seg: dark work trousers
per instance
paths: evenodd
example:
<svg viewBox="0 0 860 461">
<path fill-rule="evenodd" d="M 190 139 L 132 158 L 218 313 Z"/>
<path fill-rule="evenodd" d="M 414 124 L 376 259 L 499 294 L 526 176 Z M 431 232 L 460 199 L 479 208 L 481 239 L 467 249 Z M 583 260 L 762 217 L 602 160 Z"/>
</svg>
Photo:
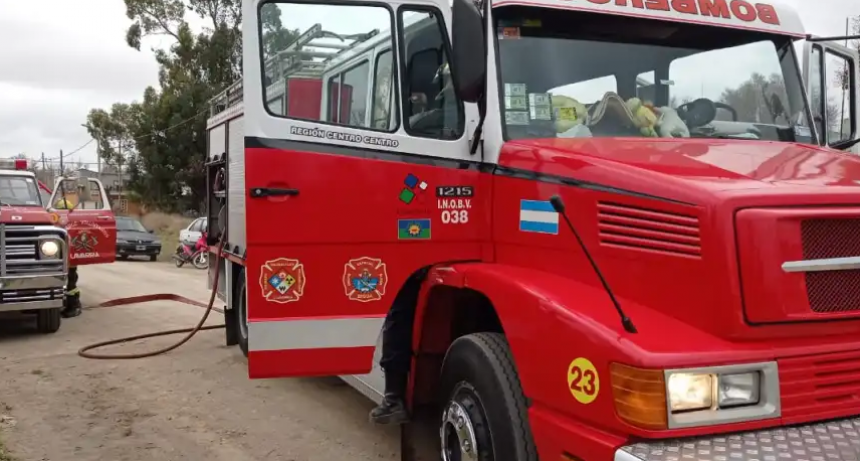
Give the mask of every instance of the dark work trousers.
<svg viewBox="0 0 860 461">
<path fill-rule="evenodd" d="M 393 302 L 384 322 L 382 336 L 383 334 L 382 356 L 380 362 L 382 368 L 387 374 L 406 376 L 411 368 L 412 344 L 412 336 L 416 305 L 421 283 L 426 274 L 426 270 L 421 270 L 409 278 L 404 288 L 398 294 Z"/>
<path fill-rule="evenodd" d="M 80 291 L 77 287 L 78 276 L 76 267 L 69 268 L 66 296 L 66 309 L 73 309 L 80 308 Z"/>
</svg>

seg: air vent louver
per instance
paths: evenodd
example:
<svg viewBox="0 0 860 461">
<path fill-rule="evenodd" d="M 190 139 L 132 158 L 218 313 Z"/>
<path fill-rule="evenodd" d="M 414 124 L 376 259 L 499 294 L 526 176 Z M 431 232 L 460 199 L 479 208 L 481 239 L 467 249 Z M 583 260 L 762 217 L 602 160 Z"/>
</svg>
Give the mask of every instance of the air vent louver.
<svg viewBox="0 0 860 461">
<path fill-rule="evenodd" d="M 601 245 L 632 250 L 654 252 L 663 254 L 696 258 L 701 258 L 699 219 L 693 216 L 666 212 L 608 202 L 598 202 L 598 222 L 599 240 Z"/>
</svg>

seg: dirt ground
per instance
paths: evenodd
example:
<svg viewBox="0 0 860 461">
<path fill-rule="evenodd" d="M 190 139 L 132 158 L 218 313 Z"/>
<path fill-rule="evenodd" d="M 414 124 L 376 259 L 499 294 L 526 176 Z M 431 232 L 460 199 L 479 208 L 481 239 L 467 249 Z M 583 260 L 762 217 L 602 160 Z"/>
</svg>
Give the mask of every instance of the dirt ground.
<svg viewBox="0 0 860 461">
<path fill-rule="evenodd" d="M 65 321 L 57 334 L 45 336 L 35 333 L 29 322 L 12 319 L 0 320 L 0 436 L 15 460 L 131 461 L 136 460 L 282 460 L 286 461 L 399 460 L 399 433 L 396 428 L 377 428 L 366 422 L 372 403 L 336 378 L 261 380 L 248 380 L 245 361 L 237 347 L 224 347 L 222 330 L 204 331 L 181 348 L 162 356 L 140 360 L 108 361 L 87 360 L 75 354 L 81 346 L 102 340 L 154 331 L 192 326 L 202 313 L 202 309 L 173 302 L 158 302 L 150 304 L 84 311 L 82 316 Z M 177 269 L 168 264 L 132 261 L 82 268 L 80 278 L 84 306 L 92 306 L 107 299 L 160 292 L 172 292 L 207 302 L 205 273 L 192 268 Z M 174 341 L 177 337 L 167 337 L 106 350 L 146 350 Z M 216 314 L 210 323 L 220 323 L 223 316 Z"/>
</svg>

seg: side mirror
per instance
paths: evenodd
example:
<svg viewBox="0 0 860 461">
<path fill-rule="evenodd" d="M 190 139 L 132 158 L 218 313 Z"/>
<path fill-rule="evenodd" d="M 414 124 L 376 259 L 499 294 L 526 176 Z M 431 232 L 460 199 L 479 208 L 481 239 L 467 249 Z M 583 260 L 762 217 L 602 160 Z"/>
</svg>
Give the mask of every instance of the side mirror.
<svg viewBox="0 0 860 461">
<path fill-rule="evenodd" d="M 486 72 L 486 41 L 483 18 L 473 0 L 453 0 L 452 11 L 452 42 L 453 46 L 452 55 L 452 79 L 457 95 L 466 102 L 476 103 L 483 96 Z"/>
<path fill-rule="evenodd" d="M 154 234 L 154 230 L 152 229 L 151 229 L 147 231 L 149 232 L 147 233 Z"/>
</svg>

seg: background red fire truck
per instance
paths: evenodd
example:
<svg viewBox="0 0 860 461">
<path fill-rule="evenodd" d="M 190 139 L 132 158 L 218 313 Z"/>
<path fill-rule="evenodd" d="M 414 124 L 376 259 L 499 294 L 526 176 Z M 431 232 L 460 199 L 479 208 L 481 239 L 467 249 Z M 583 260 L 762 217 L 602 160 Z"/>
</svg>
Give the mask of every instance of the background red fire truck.
<svg viewBox="0 0 860 461">
<path fill-rule="evenodd" d="M 59 329 L 61 321 L 60 313 L 65 297 L 64 292 L 67 280 L 67 265 L 68 241 L 66 231 L 54 224 L 42 201 L 39 183 L 34 173 L 27 171 L 26 160 L 4 160 L 0 168 L 0 312 L 15 312 L 32 313 L 36 315 L 38 332 L 53 333 Z"/>
<path fill-rule="evenodd" d="M 844 460 L 857 453 L 860 405 L 856 365 L 860 359 L 860 160 L 837 151 L 853 147 L 857 137 L 857 53 L 831 43 L 809 40 L 802 60 L 794 42 L 807 37 L 796 12 L 772 2 L 633 0 L 497 0 L 476 5 L 467 0 L 386 2 L 244 0 L 244 78 L 213 101 L 208 143 L 210 245 L 225 240 L 224 261 L 210 267 L 210 281 L 220 272 L 219 296 L 226 301 L 227 342 L 242 345 L 251 378 L 336 374 L 377 402 L 382 398 L 384 377 L 378 363 L 383 322 L 396 299 L 414 310 L 409 405 L 437 407 L 442 459 L 598 459 L 637 460 L 830 457 Z M 755 110 L 747 113 L 720 100 L 719 88 L 759 75 L 766 81 L 749 99 Z M 303 35 L 288 44 L 271 40 L 261 21 L 272 14 Z M 833 120 L 821 102 L 847 97 L 849 120 Z M 834 87 L 827 70 L 843 72 L 852 84 Z"/>
<path fill-rule="evenodd" d="M 74 290 L 76 281 L 70 280 L 70 275 L 76 279 L 75 269 L 78 265 L 113 262 L 115 258 L 115 220 L 102 185 L 97 179 L 75 178 L 56 178 L 54 191 L 36 178 L 35 174 L 27 170 L 28 165 L 25 159 L 10 159 L 0 166 L 10 169 L 0 171 L 0 254 L 2 285 L 0 293 L 0 311 L 17 311 L 32 312 L 37 315 L 37 329 L 50 334 L 60 328 L 60 313 L 67 298 L 68 290 Z M 62 209 L 55 208 L 58 202 L 63 203 Z"/>
</svg>

